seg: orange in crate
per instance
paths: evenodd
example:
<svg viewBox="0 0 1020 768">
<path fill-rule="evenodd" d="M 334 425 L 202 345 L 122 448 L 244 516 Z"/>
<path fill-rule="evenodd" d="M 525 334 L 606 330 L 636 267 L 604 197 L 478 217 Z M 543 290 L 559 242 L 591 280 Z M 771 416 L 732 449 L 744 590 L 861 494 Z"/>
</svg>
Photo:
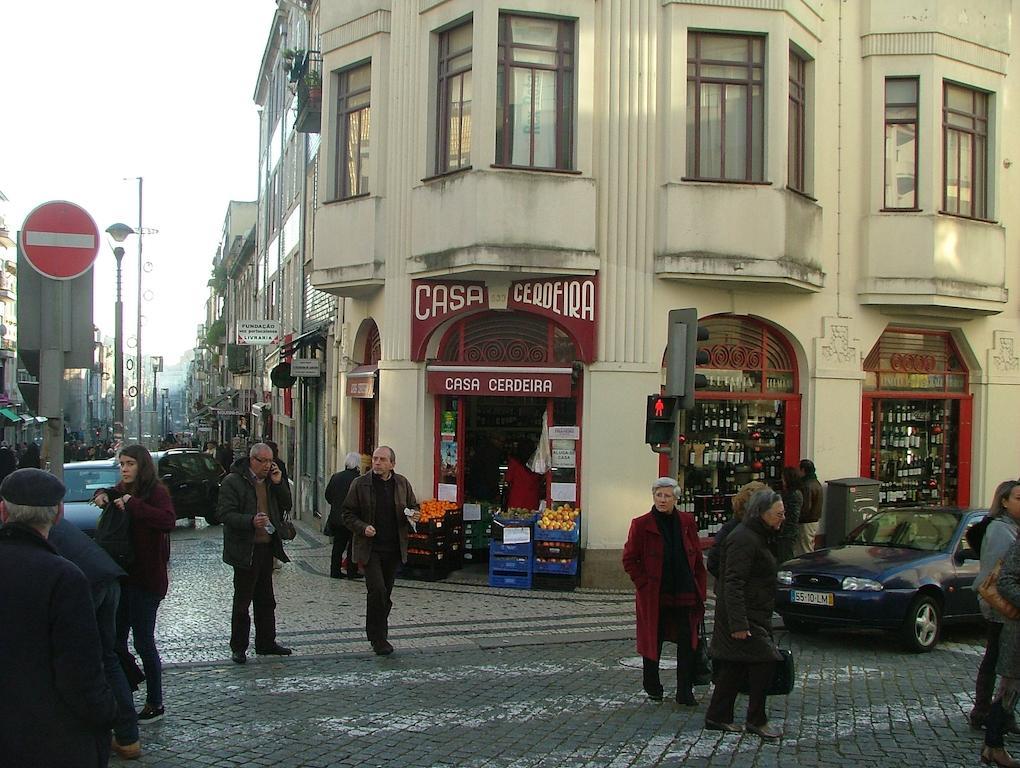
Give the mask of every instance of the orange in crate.
<svg viewBox="0 0 1020 768">
<path fill-rule="evenodd" d="M 446 512 L 457 508 L 456 503 L 444 500 L 429 499 L 421 502 L 420 505 L 421 516 L 420 521 L 426 523 L 435 520 L 441 520 L 445 517 Z"/>
</svg>

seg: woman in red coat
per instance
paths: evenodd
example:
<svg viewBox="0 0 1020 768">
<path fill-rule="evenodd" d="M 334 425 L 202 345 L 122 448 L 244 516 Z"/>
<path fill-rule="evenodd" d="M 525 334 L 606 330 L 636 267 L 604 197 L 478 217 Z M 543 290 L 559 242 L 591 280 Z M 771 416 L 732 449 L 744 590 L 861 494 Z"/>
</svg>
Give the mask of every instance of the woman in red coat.
<svg viewBox="0 0 1020 768">
<path fill-rule="evenodd" d="M 169 533 L 176 527 L 176 515 L 168 490 L 159 479 L 155 464 L 148 450 L 140 445 L 130 445 L 121 450 L 118 459 L 122 481 L 113 488 L 97 492 L 92 501 L 102 509 L 111 503 L 129 512 L 131 520 L 130 534 L 135 558 L 126 568 L 127 575 L 122 582 L 121 600 L 118 609 L 117 642 L 126 653 L 129 631 L 132 636 L 134 646 L 142 660 L 146 686 L 146 702 L 137 719 L 143 724 L 160 720 L 164 713 L 161 677 L 161 662 L 155 642 L 155 627 L 158 607 L 168 592 Z"/>
<path fill-rule="evenodd" d="M 632 521 L 623 554 L 623 566 L 636 588 L 637 650 L 643 658 L 643 688 L 651 700 L 661 701 L 664 693 L 659 674 L 659 662 L 663 641 L 677 643 L 677 703 L 692 706 L 697 704 L 692 685 L 692 666 L 706 599 L 707 578 L 694 518 L 691 514 L 676 510 L 677 483 L 669 477 L 660 477 L 652 484 L 653 505 L 650 511 Z"/>
</svg>

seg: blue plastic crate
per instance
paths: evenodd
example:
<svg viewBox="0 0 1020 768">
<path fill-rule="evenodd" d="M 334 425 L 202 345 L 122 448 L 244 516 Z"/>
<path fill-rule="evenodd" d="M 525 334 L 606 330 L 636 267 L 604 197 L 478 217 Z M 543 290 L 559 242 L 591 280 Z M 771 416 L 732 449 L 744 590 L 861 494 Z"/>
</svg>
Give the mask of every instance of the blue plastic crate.
<svg viewBox="0 0 1020 768">
<path fill-rule="evenodd" d="M 530 557 L 520 556 L 510 556 L 490 554 L 489 566 L 490 572 L 497 571 L 502 571 L 522 573 L 531 572 L 533 562 Z"/>
<path fill-rule="evenodd" d="M 490 573 L 489 578 L 489 585 L 493 587 L 515 588 L 522 589 L 530 589 L 532 585 L 532 577 L 530 573 L 524 575 L 518 574 Z"/>
<path fill-rule="evenodd" d="M 576 523 L 572 531 L 549 530 L 540 528 L 536 524 L 533 537 L 536 540 L 570 542 L 579 542 L 579 527 Z"/>
<path fill-rule="evenodd" d="M 506 544 L 496 541 L 490 541 L 490 551 L 492 555 L 513 555 L 526 556 L 530 557 L 532 553 L 532 543 L 530 542 L 519 544 Z"/>
<path fill-rule="evenodd" d="M 573 575 L 577 574 L 578 562 L 577 558 L 573 558 L 569 563 L 561 563 L 536 559 L 533 568 L 534 573 L 560 574 Z"/>
</svg>

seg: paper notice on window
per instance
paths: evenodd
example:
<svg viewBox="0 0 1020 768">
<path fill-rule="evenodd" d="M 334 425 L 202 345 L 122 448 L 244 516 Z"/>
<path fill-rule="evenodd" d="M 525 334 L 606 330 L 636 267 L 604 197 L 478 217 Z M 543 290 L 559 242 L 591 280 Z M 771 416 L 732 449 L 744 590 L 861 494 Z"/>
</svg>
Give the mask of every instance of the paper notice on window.
<svg viewBox="0 0 1020 768">
<path fill-rule="evenodd" d="M 481 505 L 476 503 L 465 503 L 463 506 L 463 519 L 466 521 L 481 521 Z"/>
<path fill-rule="evenodd" d="M 576 502 L 576 483 L 551 483 L 551 496 L 553 501 L 563 501 Z"/>
<path fill-rule="evenodd" d="M 437 488 L 437 498 L 441 500 L 457 502 L 457 485 L 440 483 Z"/>
</svg>

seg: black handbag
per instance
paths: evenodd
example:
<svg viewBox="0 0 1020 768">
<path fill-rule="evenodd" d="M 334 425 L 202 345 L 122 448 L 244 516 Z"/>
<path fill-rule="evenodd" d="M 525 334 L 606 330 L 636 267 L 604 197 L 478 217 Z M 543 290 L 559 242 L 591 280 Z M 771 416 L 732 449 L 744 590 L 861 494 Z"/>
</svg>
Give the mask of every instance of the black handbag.
<svg viewBox="0 0 1020 768">
<path fill-rule="evenodd" d="M 765 694 L 771 696 L 789 695 L 793 691 L 795 675 L 795 666 L 792 651 L 784 649 L 777 649 L 782 658 L 776 662 L 771 683 Z"/>
<path fill-rule="evenodd" d="M 692 677 L 692 685 L 698 686 L 711 684 L 712 680 L 712 663 L 708 651 L 708 647 L 709 643 L 704 622 L 703 620 L 699 627 L 699 632 L 697 646 L 694 652 L 694 656 L 691 673 Z"/>
<path fill-rule="evenodd" d="M 795 678 L 795 665 L 792 651 L 784 649 L 777 649 L 781 658 L 774 663 L 773 676 L 765 692 L 767 696 L 789 695 L 793 690 Z M 748 678 L 745 673 L 740 679 L 739 692 L 745 694 L 749 693 L 749 683 Z"/>
</svg>

